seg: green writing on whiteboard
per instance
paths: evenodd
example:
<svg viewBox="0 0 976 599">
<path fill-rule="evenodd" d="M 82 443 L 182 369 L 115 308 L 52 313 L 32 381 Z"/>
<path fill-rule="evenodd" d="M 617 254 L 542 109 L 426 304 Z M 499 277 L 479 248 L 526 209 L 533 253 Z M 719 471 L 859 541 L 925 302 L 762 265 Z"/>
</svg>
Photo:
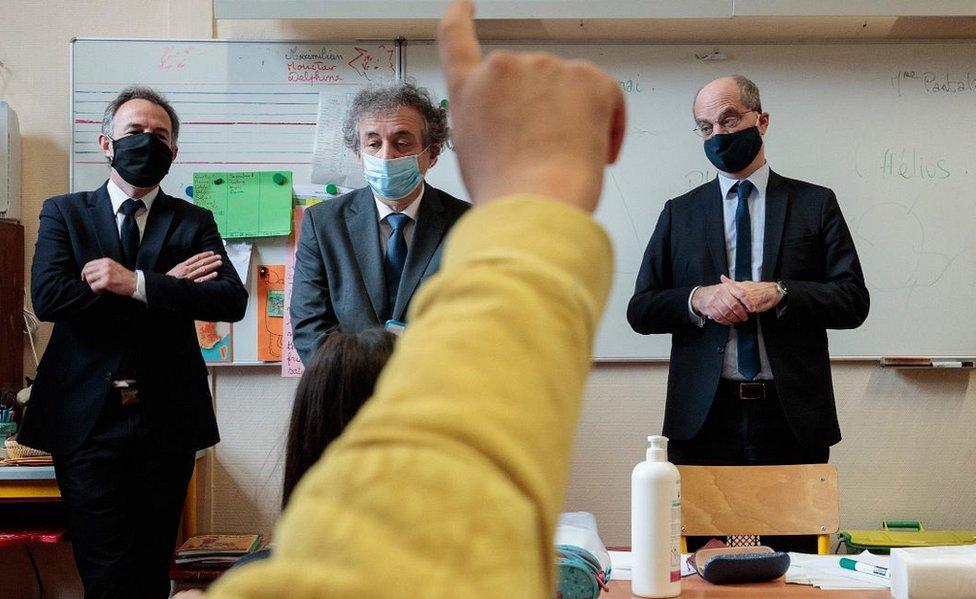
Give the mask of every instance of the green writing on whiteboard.
<svg viewBox="0 0 976 599">
<path fill-rule="evenodd" d="M 196 205 L 206 208 L 213 213 L 219 232 L 223 238 L 267 237 L 289 235 L 291 231 L 292 193 L 292 171 L 261 171 L 257 172 L 196 172 L 193 177 L 193 200 Z"/>
</svg>

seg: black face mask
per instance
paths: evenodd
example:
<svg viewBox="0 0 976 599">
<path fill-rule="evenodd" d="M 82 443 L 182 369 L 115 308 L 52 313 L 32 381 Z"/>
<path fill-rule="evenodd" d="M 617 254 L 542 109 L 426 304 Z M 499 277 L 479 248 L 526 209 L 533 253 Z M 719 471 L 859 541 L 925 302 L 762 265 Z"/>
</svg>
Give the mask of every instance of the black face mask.
<svg viewBox="0 0 976 599">
<path fill-rule="evenodd" d="M 757 125 L 737 132 L 722 134 L 716 134 L 704 141 L 704 150 L 707 157 L 714 166 L 719 170 L 726 173 L 735 173 L 741 171 L 751 164 L 758 154 L 763 143 Z"/>
<path fill-rule="evenodd" d="M 173 159 L 173 151 L 167 144 L 157 137 L 149 133 L 140 133 L 125 136 L 113 141 L 114 152 L 111 165 L 122 178 L 131 185 L 142 188 L 150 188 L 156 186 L 168 172 Z"/>
</svg>

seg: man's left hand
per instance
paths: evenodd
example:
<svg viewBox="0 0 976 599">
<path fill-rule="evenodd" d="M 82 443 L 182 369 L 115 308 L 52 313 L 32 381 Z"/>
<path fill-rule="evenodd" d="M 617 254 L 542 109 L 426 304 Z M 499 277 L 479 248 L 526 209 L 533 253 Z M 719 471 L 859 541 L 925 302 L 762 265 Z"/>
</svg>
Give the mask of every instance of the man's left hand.
<svg viewBox="0 0 976 599">
<path fill-rule="evenodd" d="M 101 258 L 87 263 L 82 270 L 81 277 L 90 287 L 94 293 L 99 294 L 107 292 L 126 297 L 130 296 L 135 292 L 137 283 L 137 276 L 135 272 L 126 268 L 110 258 Z"/>
<path fill-rule="evenodd" d="M 749 313 L 761 313 L 771 309 L 779 304 L 784 296 L 779 292 L 776 282 L 735 281 L 721 274 L 721 284 L 728 286 L 732 293 L 746 308 Z"/>
</svg>

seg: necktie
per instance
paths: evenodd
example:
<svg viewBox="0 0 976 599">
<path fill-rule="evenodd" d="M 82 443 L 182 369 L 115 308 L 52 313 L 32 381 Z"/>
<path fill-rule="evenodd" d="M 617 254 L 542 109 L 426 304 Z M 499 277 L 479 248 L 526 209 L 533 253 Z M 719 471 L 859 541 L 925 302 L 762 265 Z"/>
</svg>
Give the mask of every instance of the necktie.
<svg viewBox="0 0 976 599">
<path fill-rule="evenodd" d="M 732 188 L 737 192 L 738 202 L 736 213 L 736 236 L 735 281 L 748 281 L 752 279 L 752 246 L 751 223 L 748 202 L 748 198 L 755 186 L 749 181 L 743 179 Z M 737 349 L 738 371 L 747 380 L 752 380 L 758 373 L 760 369 L 757 329 L 757 316 L 752 314 L 748 320 L 735 325 L 737 333 Z"/>
<path fill-rule="evenodd" d="M 401 213 L 392 213 L 385 218 L 393 230 L 387 242 L 385 267 L 389 306 L 391 316 L 395 308 L 397 293 L 406 260 L 408 250 L 404 232 L 406 226 L 411 220 L 408 215 Z"/>
<path fill-rule="evenodd" d="M 123 265 L 130 270 L 134 270 L 136 265 L 136 260 L 140 243 L 139 229 L 135 217 L 135 213 L 139 210 L 144 207 L 144 201 L 130 198 L 124 201 L 119 210 L 124 216 L 120 234 L 120 238 L 122 249 L 122 253 Z"/>
</svg>

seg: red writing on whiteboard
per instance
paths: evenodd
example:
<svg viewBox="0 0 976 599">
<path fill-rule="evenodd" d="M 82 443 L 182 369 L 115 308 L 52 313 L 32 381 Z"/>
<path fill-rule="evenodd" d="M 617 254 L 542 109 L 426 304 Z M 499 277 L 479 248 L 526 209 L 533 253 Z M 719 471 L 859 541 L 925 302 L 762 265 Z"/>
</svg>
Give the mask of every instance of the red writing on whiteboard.
<svg viewBox="0 0 976 599">
<path fill-rule="evenodd" d="M 337 65 L 329 62 L 320 60 L 308 61 L 296 61 L 295 60 L 287 62 L 288 81 L 295 83 L 341 83 L 344 79 L 341 74 L 335 73 Z"/>
<path fill-rule="evenodd" d="M 334 64 L 329 64 L 323 61 L 303 62 L 290 61 L 287 66 L 289 73 L 293 72 L 308 71 L 333 71 L 338 67 Z"/>
<path fill-rule="evenodd" d="M 370 80 L 369 73 L 384 69 L 384 66 L 377 64 L 372 55 L 366 49 L 359 47 L 353 47 L 358 54 L 346 64 L 353 68 L 363 79 Z M 392 58 L 392 52 L 388 55 Z"/>
<path fill-rule="evenodd" d="M 159 69 L 164 71 L 177 70 L 175 71 L 183 70 L 187 65 L 188 58 L 192 51 L 192 47 L 185 47 L 179 48 L 172 46 L 165 46 L 161 57 L 158 64 Z"/>
</svg>

